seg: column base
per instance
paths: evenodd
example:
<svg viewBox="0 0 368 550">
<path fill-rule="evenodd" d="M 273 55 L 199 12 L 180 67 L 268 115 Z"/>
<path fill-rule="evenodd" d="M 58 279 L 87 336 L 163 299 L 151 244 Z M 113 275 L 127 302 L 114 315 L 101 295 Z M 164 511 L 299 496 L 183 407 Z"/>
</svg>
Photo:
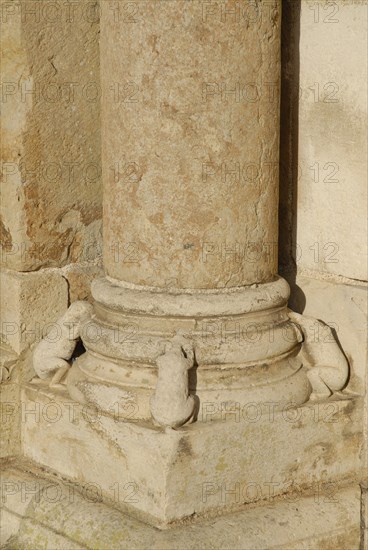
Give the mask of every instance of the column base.
<svg viewBox="0 0 368 550">
<path fill-rule="evenodd" d="M 279 276 L 271 282 L 244 287 L 216 290 L 181 290 L 140 287 L 104 279 L 95 280 L 92 285 L 92 293 L 95 300 L 93 318 L 83 327 L 82 337 L 87 353 L 78 358 L 69 373 L 67 385 L 72 398 L 82 403 L 90 403 L 107 413 L 121 409 L 123 418 L 129 408 L 137 419 L 147 420 L 151 417 L 150 400 L 157 386 L 158 372 L 156 361 L 164 353 L 166 345 L 178 334 L 185 336 L 193 345 L 195 357 L 193 368 L 189 370 L 189 394 L 195 397 L 195 410 L 192 420 L 200 420 L 205 410 L 212 406 L 214 410 L 242 407 L 253 401 L 259 403 L 271 402 L 280 408 L 288 404 L 299 405 L 308 400 L 311 390 L 299 354 L 301 342 L 299 330 L 289 319 L 287 308 L 289 285 Z M 175 391 L 173 376 L 168 373 L 167 392 Z"/>
</svg>

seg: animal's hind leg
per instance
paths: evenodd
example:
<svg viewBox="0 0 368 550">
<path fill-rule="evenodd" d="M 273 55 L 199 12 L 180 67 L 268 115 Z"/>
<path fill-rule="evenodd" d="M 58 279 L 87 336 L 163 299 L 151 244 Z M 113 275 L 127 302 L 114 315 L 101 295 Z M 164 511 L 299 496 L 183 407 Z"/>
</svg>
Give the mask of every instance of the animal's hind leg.
<svg viewBox="0 0 368 550">
<path fill-rule="evenodd" d="M 49 387 L 52 388 L 65 388 L 65 385 L 61 383 L 61 381 L 69 370 L 70 368 L 70 364 L 66 361 L 62 359 L 60 359 L 58 363 L 59 366 L 58 366 L 56 371 L 53 376 Z"/>
<path fill-rule="evenodd" d="M 312 393 L 310 397 L 311 400 L 316 400 L 326 398 L 330 396 L 332 392 L 328 386 L 324 381 L 322 377 L 323 375 L 323 367 L 314 367 L 307 372 L 307 376 L 311 384 L 312 388 Z"/>
</svg>

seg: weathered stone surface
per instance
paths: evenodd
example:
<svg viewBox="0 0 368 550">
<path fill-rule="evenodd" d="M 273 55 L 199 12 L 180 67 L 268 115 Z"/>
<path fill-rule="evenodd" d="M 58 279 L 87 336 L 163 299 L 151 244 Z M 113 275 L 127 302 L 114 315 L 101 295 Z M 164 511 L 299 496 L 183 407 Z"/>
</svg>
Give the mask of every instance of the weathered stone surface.
<svg viewBox="0 0 368 550">
<path fill-rule="evenodd" d="M 178 415 L 197 418 L 203 401 L 246 403 L 250 400 L 304 403 L 312 390 L 297 356 L 300 346 L 298 332 L 289 321 L 286 308 L 289 289 L 277 275 L 277 216 L 279 125 L 280 22 L 281 1 L 254 4 L 252 20 L 246 6 L 209 5 L 198 0 L 187 2 L 180 0 L 162 3 L 149 0 L 136 4 L 125 33 L 121 33 L 121 19 L 129 17 L 106 3 L 101 4 L 101 80 L 105 100 L 102 105 L 102 157 L 104 192 L 104 266 L 107 278 L 93 282 L 94 316 L 81 337 L 87 353 L 76 360 L 66 380 L 71 397 L 81 403 L 92 403 L 107 412 L 112 399 L 136 406 L 141 420 L 150 419 L 152 395 L 162 380 L 157 368 L 170 341 L 180 333 L 191 342 L 194 359 L 187 386 L 182 389 L 182 399 L 197 404 L 196 415 Z M 165 402 L 177 406 L 177 393 L 167 377 Z M 233 325 L 231 343 L 221 332 L 213 334 L 214 325 Z M 112 73 L 120 82 L 113 101 L 109 95 Z M 238 323 L 248 334 L 236 335 Z M 126 338 L 127 329 L 132 328 L 132 338 Z"/>
<path fill-rule="evenodd" d="M 23 450 L 26 456 L 72 480 L 82 483 L 95 483 L 108 501 L 113 500 L 113 485 L 132 488 L 135 498 L 122 500 L 113 504 L 124 508 L 150 522 L 162 526 L 186 517 L 195 517 L 212 510 L 228 511 L 246 502 L 253 502 L 269 498 L 271 490 L 273 495 L 311 489 L 315 484 L 334 483 L 360 475 L 362 468 L 362 432 L 363 404 L 361 398 L 345 398 L 309 403 L 299 408 L 290 403 L 277 412 L 277 403 L 260 403 L 250 402 L 246 405 L 223 403 L 222 408 L 210 402 L 203 408 L 201 421 L 177 430 L 163 430 L 137 420 L 137 410 L 127 402 L 124 409 L 111 393 L 110 400 L 111 413 L 108 417 L 91 405 L 77 405 L 63 392 L 29 384 L 23 391 L 22 402 L 27 412 L 22 423 Z"/>
<path fill-rule="evenodd" d="M 58 385 L 66 374 L 70 368 L 70 361 L 80 336 L 82 323 L 91 317 L 93 307 L 86 301 L 76 301 L 71 304 L 67 310 L 56 322 L 58 329 L 58 333 L 57 338 L 51 340 L 48 334 L 37 343 L 33 352 L 33 367 L 37 375 L 42 379 L 49 379 L 52 385 Z"/>
<path fill-rule="evenodd" d="M 79 300 L 87 300 L 92 302 L 91 288 L 91 284 L 93 280 L 102 276 L 103 276 L 103 269 L 100 263 L 84 262 L 77 262 L 79 263 L 70 264 L 62 268 L 62 273 L 68 282 L 69 290 L 69 299 L 70 303 Z"/>
<path fill-rule="evenodd" d="M 158 378 L 154 394 L 150 398 L 150 409 L 152 417 L 159 425 L 169 428 L 176 428 L 181 426 L 192 419 L 195 415 L 196 403 L 195 397 L 189 394 L 189 384 L 188 371 L 192 369 L 194 365 L 194 351 L 192 342 L 180 335 L 174 337 L 170 343 L 165 346 L 164 352 L 157 360 Z"/>
<path fill-rule="evenodd" d="M 58 271 L 49 270 L 32 273 L 20 273 L 3 269 L 1 275 L 1 337 L 3 342 L 8 345 L 18 354 L 24 350 L 37 340 L 41 339 L 47 328 L 52 329 L 53 324 L 56 320 L 66 309 L 68 305 L 68 287 L 67 282 Z"/>
<path fill-rule="evenodd" d="M 45 332 L 49 331 L 51 340 L 58 337 L 58 328 L 54 324 L 60 314 L 68 307 L 68 286 L 66 281 L 60 273 L 51 270 L 34 273 L 19 273 L 3 269 L 1 275 L 0 292 L 1 330 L 1 341 L 0 345 L 1 363 L 1 379 L 0 383 L 1 399 L 1 456 L 11 456 L 19 454 L 21 450 L 21 434 L 20 421 L 21 415 L 20 392 L 20 384 L 32 377 L 31 361 L 27 357 L 27 352 L 34 342 L 41 339 Z"/>
<path fill-rule="evenodd" d="M 361 527 L 360 548 L 362 550 L 366 550 L 368 547 L 368 482 L 367 481 L 360 483 L 361 491 Z"/>
<path fill-rule="evenodd" d="M 12 371 L 9 372 L 9 367 L 4 366 L 6 351 L 0 346 L 1 362 L 1 369 L 7 369 L 9 375 L 9 379 L 0 382 L 0 429 L 1 433 L 0 444 L 0 457 L 16 456 L 20 454 L 21 448 L 21 432 L 20 423 L 21 419 L 20 402 L 20 386 L 16 381 L 11 379 Z M 12 362 L 12 367 L 16 367 L 16 357 Z"/>
<path fill-rule="evenodd" d="M 96 301 L 94 306 L 95 316 L 82 328 L 81 337 L 87 352 L 76 360 L 68 377 L 67 383 L 72 399 L 92 403 L 106 411 L 113 397 L 121 402 L 128 401 L 135 406 L 141 419 L 149 419 L 151 415 L 149 402 L 158 381 L 157 361 L 176 334 L 183 334 L 191 342 L 195 356 L 193 368 L 188 371 L 190 392 L 197 401 L 197 417 L 203 402 L 238 402 L 244 404 L 250 401 L 278 401 L 280 405 L 291 401 L 301 404 L 309 398 L 311 388 L 298 353 L 300 349 L 300 331 L 289 319 L 286 305 L 289 293 L 288 285 L 283 279 L 275 277 L 274 281 L 264 284 L 228 289 L 182 291 L 137 287 L 128 283 L 112 283 L 107 279 L 93 281 L 92 293 Z M 173 387 L 167 384 L 166 392 L 173 394 Z"/>
<path fill-rule="evenodd" d="M 314 548 L 326 550 L 347 549 L 358 550 L 360 519 L 358 484 L 337 488 L 333 495 L 327 491 L 317 492 L 309 496 L 295 495 L 291 498 L 274 499 L 257 507 L 252 506 L 227 516 L 205 519 L 197 525 L 184 525 L 165 531 L 159 531 L 99 502 L 98 496 L 86 486 L 78 488 L 56 477 L 43 477 L 44 473 L 27 464 L 8 465 L 4 473 L 4 482 L 9 484 L 2 503 L 2 516 L 7 523 L 2 541 L 10 543 L 6 548 L 28 549 L 37 548 L 68 550 L 83 548 L 93 549 L 140 550 L 150 549 L 163 550 L 222 549 L 257 550 L 271 549 L 278 550 L 302 550 Z"/>
<path fill-rule="evenodd" d="M 347 359 L 334 335 L 333 331 L 329 325 L 313 317 L 309 317 L 292 312 L 289 315 L 291 320 L 295 322 L 300 329 L 303 339 L 301 354 L 302 365 L 309 369 L 307 375 L 312 388 L 312 392 L 310 396 L 310 400 L 322 400 L 330 397 L 333 392 L 339 392 L 347 385 L 349 376 L 349 364 Z M 316 330 L 325 335 L 325 339 L 321 338 L 316 341 Z"/>
<path fill-rule="evenodd" d="M 136 11 L 123 33 L 118 13 L 107 2 L 101 2 L 101 83 L 105 99 L 109 97 L 112 74 L 120 84 L 119 101 L 104 101 L 102 105 L 102 156 L 104 187 L 104 261 L 107 274 L 111 277 L 140 285 L 181 288 L 214 288 L 233 287 L 270 280 L 277 270 L 277 234 L 280 38 L 280 1 L 260 2 L 253 6 L 251 16 L 243 5 L 210 5 L 199 0 L 160 2 L 148 0 L 134 4 Z M 239 14 L 223 13 L 223 8 L 237 10 Z"/>
<path fill-rule="evenodd" d="M 297 246 L 296 255 L 299 266 L 311 270 L 325 272 L 360 280 L 367 280 L 367 186 L 366 181 L 367 167 L 367 111 L 367 32 L 367 7 L 364 1 L 339 0 L 330 5 L 330 9 L 317 2 L 313 7 L 307 2 L 301 2 L 300 69 L 299 131 L 299 175 L 296 212 Z"/>
<path fill-rule="evenodd" d="M 368 301 L 367 286 L 363 282 L 359 284 L 349 284 L 349 280 L 338 280 L 322 278 L 317 279 L 312 273 L 312 276 L 297 276 L 296 281 L 292 286 L 291 290 L 290 307 L 303 314 L 324 320 L 333 330 L 350 364 L 350 372 L 349 389 L 363 395 L 365 391 L 367 371 L 366 364 L 366 350 L 368 318 Z M 329 343 L 331 339 L 327 332 L 315 326 L 315 341 Z"/>
<path fill-rule="evenodd" d="M 86 254 L 96 256 L 100 239 L 101 215 L 100 146 L 99 105 L 100 98 L 98 45 L 99 17 L 98 5 L 84 0 L 77 3 L 44 1 L 40 2 L 8 2 L 2 2 L 1 32 L 2 40 L 2 158 L 1 243 L 2 247 L 1 262 L 6 268 L 24 271 L 67 264 Z"/>
</svg>

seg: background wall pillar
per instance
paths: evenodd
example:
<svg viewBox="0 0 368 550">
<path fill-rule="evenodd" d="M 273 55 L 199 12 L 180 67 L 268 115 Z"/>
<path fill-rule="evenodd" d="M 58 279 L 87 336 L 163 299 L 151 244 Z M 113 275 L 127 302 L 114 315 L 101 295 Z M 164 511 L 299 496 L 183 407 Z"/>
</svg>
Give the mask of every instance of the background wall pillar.
<svg viewBox="0 0 368 550">
<path fill-rule="evenodd" d="M 28 359 L 30 347 L 50 330 L 56 330 L 53 324 L 73 300 L 90 298 L 90 280 L 102 273 L 98 258 L 102 256 L 101 235 L 101 199 L 99 111 L 100 101 L 98 44 L 99 16 L 98 5 L 84 0 L 77 4 L 50 0 L 12 2 L 2 0 L 0 4 L 1 48 L 1 193 L 0 216 L 1 312 L 1 390 L 3 419 L 2 456 L 18 454 L 20 450 L 20 420 L 19 383 L 34 376 Z"/>
</svg>

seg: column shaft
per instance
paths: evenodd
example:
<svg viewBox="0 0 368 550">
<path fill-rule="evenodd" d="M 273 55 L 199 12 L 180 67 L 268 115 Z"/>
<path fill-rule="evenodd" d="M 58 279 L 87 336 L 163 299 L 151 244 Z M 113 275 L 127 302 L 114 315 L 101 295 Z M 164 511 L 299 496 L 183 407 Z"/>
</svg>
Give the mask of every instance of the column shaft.
<svg viewBox="0 0 368 550">
<path fill-rule="evenodd" d="M 104 95 L 102 110 L 104 195 L 104 258 L 106 273 L 112 278 L 140 285 L 182 288 L 216 288 L 233 287 L 271 280 L 277 270 L 277 241 L 280 49 L 279 2 L 204 2 L 200 0 L 145 1 L 132 4 L 132 13 L 112 12 L 109 2 L 102 2 L 101 39 L 102 86 Z"/>
</svg>

